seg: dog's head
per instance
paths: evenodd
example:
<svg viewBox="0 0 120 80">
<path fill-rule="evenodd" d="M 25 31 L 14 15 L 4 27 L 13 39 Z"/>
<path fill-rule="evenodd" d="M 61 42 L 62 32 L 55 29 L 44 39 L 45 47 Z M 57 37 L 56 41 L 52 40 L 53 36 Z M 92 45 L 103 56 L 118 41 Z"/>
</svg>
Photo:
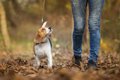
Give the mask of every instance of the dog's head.
<svg viewBox="0 0 120 80">
<path fill-rule="evenodd" d="M 44 22 L 42 26 L 38 29 L 36 37 L 34 41 L 35 43 L 39 43 L 43 42 L 48 38 L 50 37 L 53 30 L 52 31 L 51 27 L 46 27 L 47 22 Z"/>
</svg>

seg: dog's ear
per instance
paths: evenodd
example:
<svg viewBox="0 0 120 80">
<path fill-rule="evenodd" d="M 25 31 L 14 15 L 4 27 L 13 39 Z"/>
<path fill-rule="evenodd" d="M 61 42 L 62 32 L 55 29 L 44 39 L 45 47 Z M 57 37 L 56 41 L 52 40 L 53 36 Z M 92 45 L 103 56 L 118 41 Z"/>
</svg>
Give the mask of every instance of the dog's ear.
<svg viewBox="0 0 120 80">
<path fill-rule="evenodd" d="M 41 34 L 39 30 L 41 29 L 39 29 L 37 33 L 36 34 L 34 41 L 36 43 L 41 43 L 43 40 L 44 39 L 44 35 L 42 33 Z"/>
<path fill-rule="evenodd" d="M 35 39 L 34 38 L 34 43 L 41 43 L 43 41 L 43 37 L 37 33 Z"/>
<path fill-rule="evenodd" d="M 43 23 L 42 28 L 46 27 L 47 21 Z"/>
</svg>

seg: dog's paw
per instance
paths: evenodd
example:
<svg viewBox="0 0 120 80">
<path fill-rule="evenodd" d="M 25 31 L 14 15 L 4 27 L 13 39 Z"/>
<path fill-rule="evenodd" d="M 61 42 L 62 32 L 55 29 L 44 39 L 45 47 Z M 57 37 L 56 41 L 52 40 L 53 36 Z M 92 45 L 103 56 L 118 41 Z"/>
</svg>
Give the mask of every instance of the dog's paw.
<svg viewBox="0 0 120 80">
<path fill-rule="evenodd" d="M 37 69 L 39 69 L 39 66 L 35 64 L 32 66 Z"/>
<path fill-rule="evenodd" d="M 33 63 L 33 67 L 37 69 L 39 69 L 40 65 L 41 64 Z"/>
<path fill-rule="evenodd" d="M 52 69 L 52 65 L 48 65 L 48 69 Z"/>
</svg>

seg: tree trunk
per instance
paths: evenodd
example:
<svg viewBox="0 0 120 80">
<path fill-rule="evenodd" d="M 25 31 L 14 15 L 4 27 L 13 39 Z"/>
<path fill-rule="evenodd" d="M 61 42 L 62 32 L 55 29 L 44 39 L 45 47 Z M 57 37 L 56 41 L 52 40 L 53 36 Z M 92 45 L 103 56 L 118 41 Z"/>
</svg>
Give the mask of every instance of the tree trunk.
<svg viewBox="0 0 120 80">
<path fill-rule="evenodd" d="M 16 27 L 20 27 L 20 25 L 25 24 L 24 21 L 31 22 L 35 22 L 35 20 L 37 17 L 32 15 L 32 14 L 29 13 L 20 6 L 21 4 L 18 3 L 17 0 L 5 0 L 2 2 L 4 7 L 5 12 L 7 12 L 6 15 L 7 20 L 8 20 L 11 27 L 13 27 L 13 29 L 18 28 Z"/>
<path fill-rule="evenodd" d="M 9 49 L 10 47 L 10 39 L 7 26 L 6 14 L 2 3 L 0 0 L 0 16 L 1 26 L 1 30 L 3 37 L 4 43 L 6 48 Z"/>
</svg>

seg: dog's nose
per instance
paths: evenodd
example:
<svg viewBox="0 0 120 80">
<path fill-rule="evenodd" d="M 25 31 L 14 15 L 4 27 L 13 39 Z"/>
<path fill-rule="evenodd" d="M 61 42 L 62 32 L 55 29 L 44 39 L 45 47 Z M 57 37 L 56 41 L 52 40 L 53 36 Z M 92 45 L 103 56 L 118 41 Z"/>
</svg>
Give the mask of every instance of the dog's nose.
<svg viewBox="0 0 120 80">
<path fill-rule="evenodd" d="M 51 27 L 48 28 L 51 30 Z"/>
</svg>

